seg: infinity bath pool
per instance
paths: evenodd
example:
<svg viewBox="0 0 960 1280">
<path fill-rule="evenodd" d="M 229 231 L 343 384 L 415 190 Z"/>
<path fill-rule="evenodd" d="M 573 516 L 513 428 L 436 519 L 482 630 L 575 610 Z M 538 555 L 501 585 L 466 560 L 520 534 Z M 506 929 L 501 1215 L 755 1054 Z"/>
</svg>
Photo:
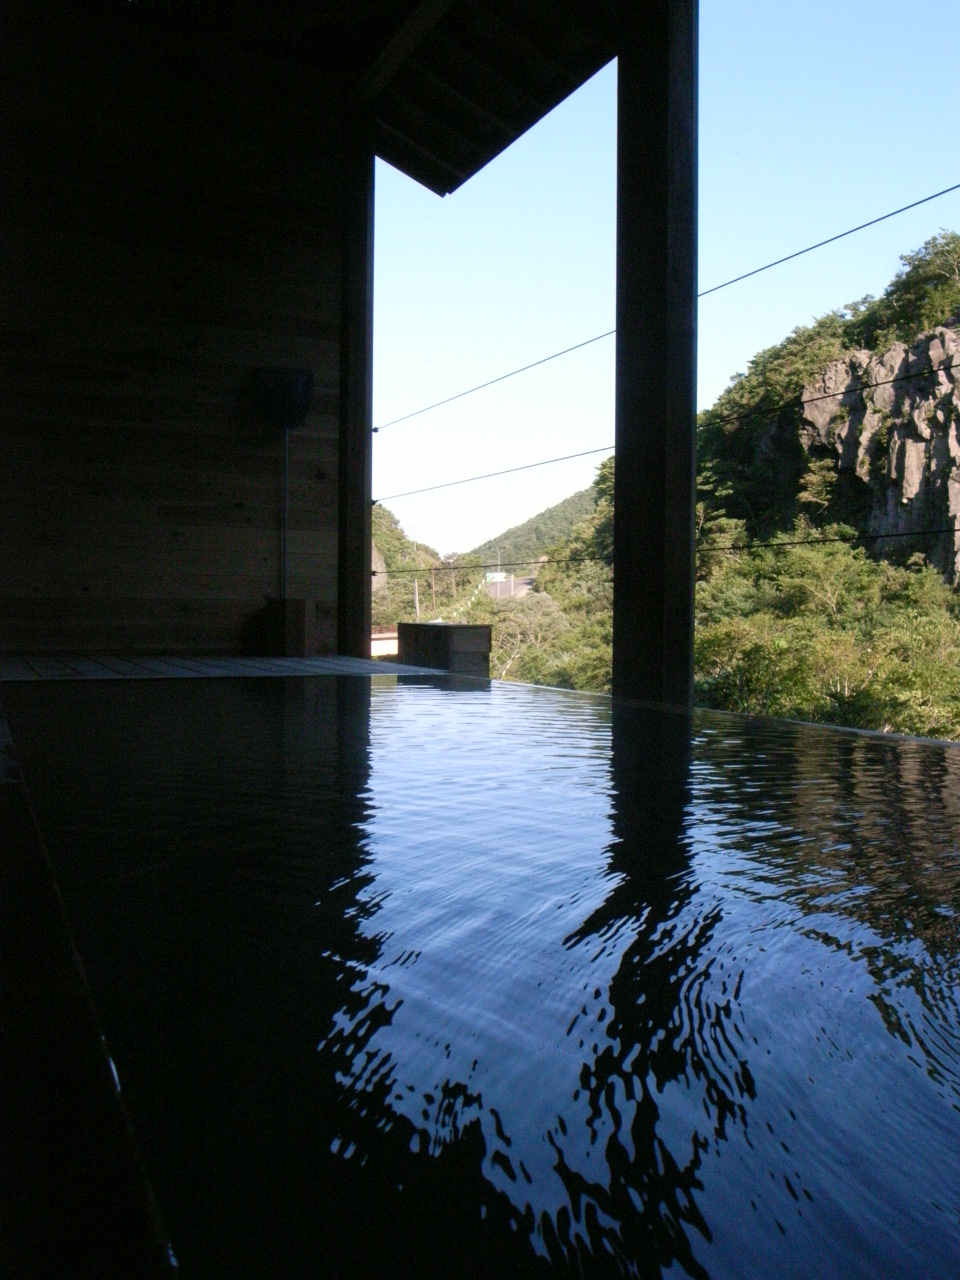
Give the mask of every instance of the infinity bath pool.
<svg viewBox="0 0 960 1280">
<path fill-rule="evenodd" d="M 183 1274 L 198 1277 L 662 1276 L 859 1278 L 960 1276 L 960 748 L 700 713 L 689 722 L 560 691 L 424 678 L 319 677 L 314 679 L 122 681 L 5 686 L 3 704 L 113 1059 Z"/>
</svg>

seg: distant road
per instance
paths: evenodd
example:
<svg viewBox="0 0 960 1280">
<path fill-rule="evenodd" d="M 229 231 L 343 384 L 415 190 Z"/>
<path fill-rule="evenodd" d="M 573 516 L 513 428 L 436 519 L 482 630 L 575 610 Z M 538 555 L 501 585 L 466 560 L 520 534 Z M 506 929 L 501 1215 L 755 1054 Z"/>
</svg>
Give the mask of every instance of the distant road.
<svg viewBox="0 0 960 1280">
<path fill-rule="evenodd" d="M 494 599 L 520 598 L 530 591 L 535 580 L 534 576 L 514 577 L 512 581 L 513 589 L 511 593 L 511 579 L 508 575 L 506 582 L 494 582 L 485 584 L 489 596 Z"/>
<path fill-rule="evenodd" d="M 371 657 L 375 658 L 384 657 L 395 657 L 398 653 L 398 634 L 396 628 L 374 628 L 371 638 Z"/>
</svg>

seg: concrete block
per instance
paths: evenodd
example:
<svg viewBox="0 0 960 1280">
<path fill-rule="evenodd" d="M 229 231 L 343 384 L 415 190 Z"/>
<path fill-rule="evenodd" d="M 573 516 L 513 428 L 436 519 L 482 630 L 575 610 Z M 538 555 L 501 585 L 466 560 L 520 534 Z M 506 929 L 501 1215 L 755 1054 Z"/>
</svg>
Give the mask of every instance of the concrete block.
<svg viewBox="0 0 960 1280">
<path fill-rule="evenodd" d="M 489 678 L 489 656 L 491 645 L 491 628 L 486 625 L 431 623 L 398 623 L 398 661 L 413 666 L 438 668 L 458 674 Z"/>
</svg>

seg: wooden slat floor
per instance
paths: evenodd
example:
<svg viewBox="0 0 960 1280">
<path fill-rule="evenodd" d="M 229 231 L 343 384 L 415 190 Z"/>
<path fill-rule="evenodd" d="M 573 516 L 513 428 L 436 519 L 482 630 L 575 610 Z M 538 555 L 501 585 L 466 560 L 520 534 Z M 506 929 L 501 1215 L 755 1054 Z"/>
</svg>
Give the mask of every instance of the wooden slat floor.
<svg viewBox="0 0 960 1280">
<path fill-rule="evenodd" d="M 301 658 L 245 657 L 190 658 L 186 657 L 62 657 L 25 655 L 14 657 L 0 657 L 0 682 L 48 680 L 201 678 L 222 677 L 273 677 L 339 675 L 446 674 L 442 671 L 387 662 L 338 656 Z"/>
</svg>

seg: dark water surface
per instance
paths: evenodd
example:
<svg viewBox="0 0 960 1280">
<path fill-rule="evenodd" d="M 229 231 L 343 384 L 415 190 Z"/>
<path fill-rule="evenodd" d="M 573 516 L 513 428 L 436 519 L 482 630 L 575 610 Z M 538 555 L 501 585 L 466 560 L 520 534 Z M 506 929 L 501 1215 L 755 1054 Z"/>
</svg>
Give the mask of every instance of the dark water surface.
<svg viewBox="0 0 960 1280">
<path fill-rule="evenodd" d="M 325 677 L 309 679 L 49 683 L 4 687 L 3 702 L 120 1079 L 184 1273 L 196 1277 L 612 1275 L 859 1277 L 960 1276 L 960 749 L 697 712 L 693 722 L 611 707 L 610 700 L 514 686 Z"/>
</svg>

